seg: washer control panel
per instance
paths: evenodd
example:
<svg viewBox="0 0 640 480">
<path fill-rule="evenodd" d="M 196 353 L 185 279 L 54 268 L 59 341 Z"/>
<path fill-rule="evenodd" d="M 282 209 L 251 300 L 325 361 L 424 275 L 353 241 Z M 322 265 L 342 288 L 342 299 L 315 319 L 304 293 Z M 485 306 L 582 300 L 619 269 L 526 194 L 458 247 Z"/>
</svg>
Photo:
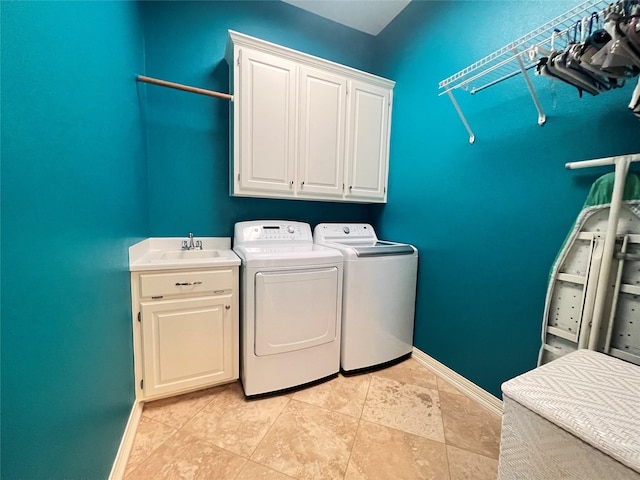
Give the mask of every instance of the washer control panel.
<svg viewBox="0 0 640 480">
<path fill-rule="evenodd" d="M 277 220 L 275 221 L 255 221 L 239 222 L 235 224 L 234 233 L 234 244 L 237 245 L 252 242 L 282 242 L 299 241 L 312 243 L 313 241 L 310 225 L 303 222 Z"/>
<path fill-rule="evenodd" d="M 319 224 L 314 231 L 314 237 L 317 242 L 332 241 L 356 240 L 377 242 L 377 237 L 373 227 L 369 224 Z"/>
</svg>

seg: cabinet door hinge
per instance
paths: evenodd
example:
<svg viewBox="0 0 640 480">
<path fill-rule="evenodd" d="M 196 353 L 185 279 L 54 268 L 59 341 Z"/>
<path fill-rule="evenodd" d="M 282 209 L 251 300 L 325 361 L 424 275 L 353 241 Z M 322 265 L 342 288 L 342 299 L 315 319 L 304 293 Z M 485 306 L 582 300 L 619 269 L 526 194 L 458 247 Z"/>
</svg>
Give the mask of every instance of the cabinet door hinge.
<svg viewBox="0 0 640 480">
<path fill-rule="evenodd" d="M 138 312 L 137 316 L 138 322 L 141 322 L 141 312 Z"/>
<path fill-rule="evenodd" d="M 239 68 L 241 64 L 241 59 L 242 51 L 241 48 L 238 52 L 237 64 Z"/>
<path fill-rule="evenodd" d="M 144 383 L 144 379 L 141 379 L 140 382 L 140 389 L 143 389 Z"/>
</svg>

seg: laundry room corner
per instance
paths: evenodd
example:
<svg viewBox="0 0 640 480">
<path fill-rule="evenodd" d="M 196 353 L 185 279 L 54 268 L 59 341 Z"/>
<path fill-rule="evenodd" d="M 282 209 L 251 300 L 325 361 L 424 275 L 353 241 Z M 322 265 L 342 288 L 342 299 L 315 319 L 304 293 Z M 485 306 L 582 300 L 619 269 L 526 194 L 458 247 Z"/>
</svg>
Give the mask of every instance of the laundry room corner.
<svg viewBox="0 0 640 480">
<path fill-rule="evenodd" d="M 447 94 L 439 96 L 438 82 L 575 6 L 575 2 L 514 2 L 412 2 L 377 39 L 379 73 L 395 79 L 394 103 L 388 204 L 377 208 L 374 222 L 382 236 L 414 243 L 421 251 L 416 312 L 415 346 L 500 398 L 500 383 L 536 366 L 546 287 L 550 268 L 594 180 L 609 170 L 603 168 L 574 174 L 563 169 L 566 162 L 637 152 L 640 148 L 640 124 L 627 108 L 634 84 L 594 97 L 580 98 L 576 90 L 529 73 L 548 118 L 544 126 L 538 125 L 536 110 L 521 75 L 472 95 L 460 88 L 454 95 L 475 135 L 475 143 L 469 144 L 469 136 Z M 472 17 L 463 36 L 451 26 Z"/>
</svg>

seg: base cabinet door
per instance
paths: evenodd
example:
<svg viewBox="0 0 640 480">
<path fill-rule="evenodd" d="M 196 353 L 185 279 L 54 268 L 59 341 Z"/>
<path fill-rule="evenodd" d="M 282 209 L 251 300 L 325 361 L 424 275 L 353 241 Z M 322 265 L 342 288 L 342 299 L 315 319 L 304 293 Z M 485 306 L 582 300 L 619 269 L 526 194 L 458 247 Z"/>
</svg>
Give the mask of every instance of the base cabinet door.
<svg viewBox="0 0 640 480">
<path fill-rule="evenodd" d="M 196 299 L 179 299 L 141 303 L 142 369 L 142 387 L 145 398 L 158 397 L 171 393 L 195 389 L 199 387 L 230 380 L 237 377 L 233 345 L 238 342 L 234 328 L 232 294 L 212 297 L 200 297 Z"/>
</svg>

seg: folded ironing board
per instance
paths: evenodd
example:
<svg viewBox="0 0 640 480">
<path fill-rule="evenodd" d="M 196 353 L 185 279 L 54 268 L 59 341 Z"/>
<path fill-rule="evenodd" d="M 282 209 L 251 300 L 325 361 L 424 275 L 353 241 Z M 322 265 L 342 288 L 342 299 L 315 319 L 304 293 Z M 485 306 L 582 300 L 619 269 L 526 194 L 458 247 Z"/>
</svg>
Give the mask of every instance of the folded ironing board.
<svg viewBox="0 0 640 480">
<path fill-rule="evenodd" d="M 606 295 L 603 319 L 598 336 L 598 350 L 640 365 L 640 178 L 636 174 L 628 173 L 617 228 L 614 256 L 609 275 L 609 288 L 605 291 L 597 291 L 611 201 L 614 181 L 614 173 L 602 176 L 594 183 L 583 208 L 565 241 L 552 267 L 547 293 L 542 328 L 542 346 L 539 354 L 538 365 L 543 364 L 581 348 L 587 348 L 591 334 L 590 328 L 596 295 Z"/>
</svg>

